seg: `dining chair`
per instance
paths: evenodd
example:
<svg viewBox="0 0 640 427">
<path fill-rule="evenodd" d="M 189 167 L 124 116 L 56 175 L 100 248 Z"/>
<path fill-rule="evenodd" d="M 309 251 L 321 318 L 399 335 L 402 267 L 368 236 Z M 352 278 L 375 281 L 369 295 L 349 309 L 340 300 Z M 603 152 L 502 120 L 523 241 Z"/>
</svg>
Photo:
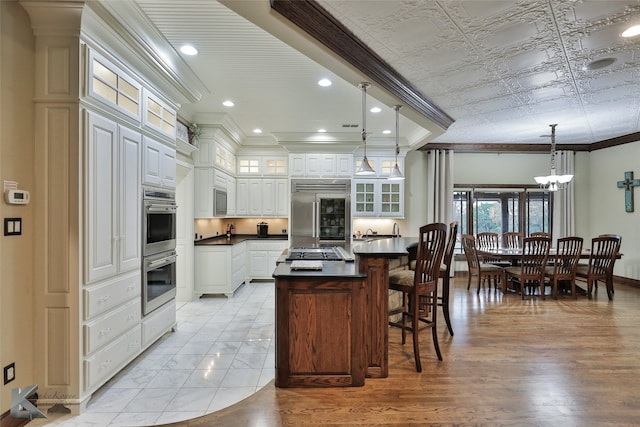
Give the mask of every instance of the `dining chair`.
<svg viewBox="0 0 640 427">
<path fill-rule="evenodd" d="M 576 271 L 582 250 L 583 244 L 583 238 L 579 237 L 571 236 L 558 239 L 557 243 L 555 256 L 553 262 L 553 266 L 547 266 L 545 270 L 545 277 L 549 279 L 549 282 L 552 288 L 552 295 L 556 300 L 558 296 L 558 286 L 560 282 L 569 283 L 572 296 L 577 299 L 576 287 L 575 283 L 576 275 Z"/>
<path fill-rule="evenodd" d="M 499 234 L 494 232 L 481 232 L 476 234 L 476 239 L 477 249 L 486 250 L 495 250 L 499 249 Z M 487 255 L 479 254 L 480 262 L 488 264 L 494 264 L 505 268 L 508 264 L 501 260 Z M 490 280 L 489 276 L 486 280 Z"/>
<path fill-rule="evenodd" d="M 503 246 L 504 249 L 520 249 L 522 246 L 522 240 L 524 237 L 523 233 L 517 232 L 506 232 L 502 234 Z"/>
<path fill-rule="evenodd" d="M 468 270 L 468 281 L 467 290 L 471 289 L 470 288 L 472 277 L 477 277 L 477 294 L 479 294 L 482 282 L 487 279 L 489 290 L 491 286 L 491 278 L 493 278 L 495 289 L 497 289 L 497 283 L 500 282 L 504 294 L 506 287 L 504 268 L 493 264 L 485 263 L 481 262 L 477 251 L 476 240 L 473 235 L 467 234 L 462 234 L 462 244 L 467 262 Z"/>
<path fill-rule="evenodd" d="M 449 307 L 450 281 L 451 269 L 457 236 L 458 221 L 450 222 L 448 236 L 439 277 L 442 279 L 442 292 L 438 297 L 438 305 L 442 307 L 445 321 L 448 330 L 451 336 L 454 335 L 451 323 Z M 406 247 L 409 254 L 409 270 L 415 270 L 418 243 L 413 243 Z"/>
<path fill-rule="evenodd" d="M 597 281 L 605 281 L 609 300 L 612 300 L 614 292 L 613 285 L 613 269 L 621 244 L 621 236 L 617 235 L 601 235 L 592 239 L 588 266 L 578 266 L 575 277 L 583 279 L 587 282 L 587 294 L 590 299 L 592 296 L 593 285 L 597 286 Z"/>
<path fill-rule="evenodd" d="M 518 286 L 523 300 L 526 291 L 524 290 L 529 289 L 532 296 L 535 291 L 535 287 L 539 287 L 542 299 L 545 299 L 545 268 L 549 254 L 551 239 L 548 237 L 537 236 L 539 237 L 528 237 L 523 239 L 523 247 L 520 265 L 505 268 L 506 281 Z"/>
<path fill-rule="evenodd" d="M 389 310 L 389 326 L 402 328 L 402 344 L 405 345 L 407 332 L 412 332 L 414 356 L 417 371 L 422 372 L 419 349 L 419 331 L 426 329 L 431 329 L 433 342 L 438 359 L 443 360 L 438 343 L 437 334 L 438 283 L 440 274 L 440 270 L 445 248 L 447 232 L 447 225 L 443 223 L 432 223 L 420 227 L 415 270 L 410 274 L 410 270 L 399 271 L 389 276 L 389 289 L 398 291 L 402 293 L 402 305 Z M 399 314 L 401 315 L 399 320 L 392 320 Z"/>
<path fill-rule="evenodd" d="M 442 264 L 440 269 L 439 276 L 442 280 L 442 295 L 438 297 L 438 303 L 442 308 L 446 325 L 450 335 L 453 336 L 454 334 L 451 324 L 449 306 L 450 284 L 451 266 L 452 268 L 454 250 L 457 238 L 458 225 L 458 221 L 452 221 L 449 226 L 449 231 Z"/>
</svg>

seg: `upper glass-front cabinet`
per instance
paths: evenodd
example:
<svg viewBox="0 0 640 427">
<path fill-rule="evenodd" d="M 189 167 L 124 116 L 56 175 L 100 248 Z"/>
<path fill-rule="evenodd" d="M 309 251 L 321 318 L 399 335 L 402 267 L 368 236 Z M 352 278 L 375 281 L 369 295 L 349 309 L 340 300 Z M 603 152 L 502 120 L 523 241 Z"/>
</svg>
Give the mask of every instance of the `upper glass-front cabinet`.
<svg viewBox="0 0 640 427">
<path fill-rule="evenodd" d="M 385 179 L 374 179 L 358 179 L 354 180 L 353 207 L 353 217 L 379 217 L 400 218 L 404 218 L 404 200 L 403 196 L 404 188 L 404 181 L 391 182 Z"/>
<path fill-rule="evenodd" d="M 174 109 L 169 106 L 158 97 L 153 94 L 145 88 L 144 93 L 145 106 L 144 111 L 144 124 L 149 126 L 175 139 L 176 123 L 177 117 Z"/>
<path fill-rule="evenodd" d="M 111 105 L 111 106 L 133 118 L 140 119 L 140 107 L 142 86 L 118 67 L 94 51 L 89 49 L 88 96 L 89 96 Z"/>
</svg>

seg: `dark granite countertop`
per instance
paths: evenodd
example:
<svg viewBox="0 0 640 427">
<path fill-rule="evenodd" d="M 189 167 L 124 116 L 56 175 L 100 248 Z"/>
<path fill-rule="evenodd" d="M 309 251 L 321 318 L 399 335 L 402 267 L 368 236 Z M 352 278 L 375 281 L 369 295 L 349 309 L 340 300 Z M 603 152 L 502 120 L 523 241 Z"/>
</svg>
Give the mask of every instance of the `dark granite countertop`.
<svg viewBox="0 0 640 427">
<path fill-rule="evenodd" d="M 378 239 L 366 241 L 354 241 L 351 249 L 354 254 L 360 256 L 371 256 L 396 257 L 408 254 L 407 246 L 418 241 L 418 237 L 391 237 L 393 238 Z"/>
<path fill-rule="evenodd" d="M 291 270 L 291 263 L 287 262 L 279 263 L 276 268 L 273 274 L 273 278 L 285 278 L 289 277 L 304 278 L 321 278 L 344 277 L 354 277 L 352 278 L 366 277 L 366 274 L 359 272 L 355 263 L 351 262 L 331 261 L 324 261 L 322 270 Z"/>
<path fill-rule="evenodd" d="M 266 237 L 260 238 L 256 235 L 251 234 L 247 235 L 242 234 L 240 235 L 234 235 L 227 239 L 225 235 L 222 235 L 200 240 L 193 241 L 195 246 L 225 245 L 231 245 L 238 244 L 242 242 L 250 240 L 265 241 L 284 241 L 288 240 L 288 235 L 284 234 L 273 234 Z"/>
</svg>

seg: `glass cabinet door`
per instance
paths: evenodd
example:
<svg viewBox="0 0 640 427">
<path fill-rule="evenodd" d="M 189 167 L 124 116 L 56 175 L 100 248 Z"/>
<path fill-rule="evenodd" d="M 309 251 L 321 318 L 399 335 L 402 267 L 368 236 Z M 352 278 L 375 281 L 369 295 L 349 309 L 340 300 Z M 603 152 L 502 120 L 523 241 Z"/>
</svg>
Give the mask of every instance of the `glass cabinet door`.
<svg viewBox="0 0 640 427">
<path fill-rule="evenodd" d="M 347 220 L 346 215 L 346 198 L 320 198 L 319 203 L 319 240 L 323 241 L 332 240 L 345 240 L 345 225 Z"/>
<path fill-rule="evenodd" d="M 374 182 L 356 182 L 355 187 L 355 215 L 375 215 L 375 186 Z"/>
<path fill-rule="evenodd" d="M 381 215 L 390 214 L 399 214 L 401 205 L 401 187 L 399 183 L 382 183 L 381 190 Z"/>
</svg>

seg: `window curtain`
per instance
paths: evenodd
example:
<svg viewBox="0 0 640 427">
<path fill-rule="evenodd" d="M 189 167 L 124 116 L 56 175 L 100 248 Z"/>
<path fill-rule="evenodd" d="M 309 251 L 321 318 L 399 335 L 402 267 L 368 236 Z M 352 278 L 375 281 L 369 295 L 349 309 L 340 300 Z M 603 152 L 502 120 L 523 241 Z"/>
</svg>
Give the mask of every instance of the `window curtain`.
<svg viewBox="0 0 640 427">
<path fill-rule="evenodd" d="M 573 188 L 575 184 L 572 180 L 564 190 L 557 191 L 554 196 L 553 217 L 553 240 L 563 237 L 575 235 L 575 193 Z M 572 151 L 556 151 L 556 167 L 558 175 L 570 174 L 574 174 L 574 157 L 575 153 Z"/>
<path fill-rule="evenodd" d="M 427 180 L 426 184 L 427 198 L 427 223 L 441 222 L 447 224 L 452 221 L 453 215 L 453 196 L 454 184 L 453 180 L 454 160 L 454 152 L 451 150 L 429 150 L 427 153 Z"/>
</svg>

